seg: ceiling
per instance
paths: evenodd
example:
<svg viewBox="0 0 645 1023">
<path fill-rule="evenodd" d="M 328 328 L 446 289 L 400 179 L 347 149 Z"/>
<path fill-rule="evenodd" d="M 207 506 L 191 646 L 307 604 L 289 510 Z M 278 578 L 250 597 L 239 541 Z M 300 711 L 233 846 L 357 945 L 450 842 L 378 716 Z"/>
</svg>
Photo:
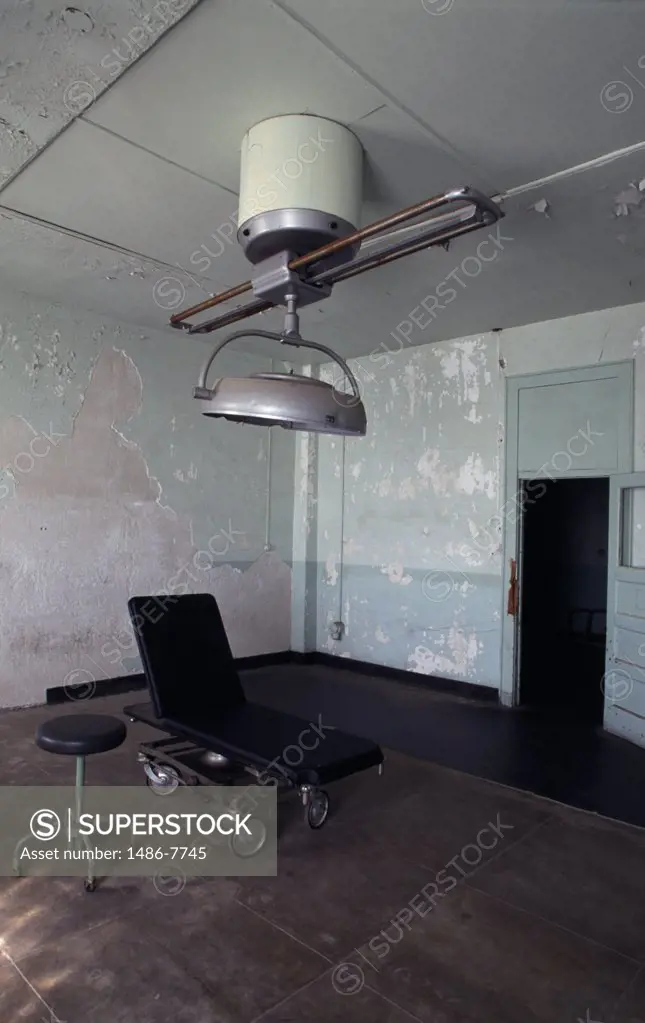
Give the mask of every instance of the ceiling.
<svg viewBox="0 0 645 1023">
<path fill-rule="evenodd" d="M 302 332 L 349 357 L 376 349 L 450 275 L 460 275 L 456 298 L 408 338 L 415 344 L 645 300 L 645 3 L 640 0 L 366 0 L 78 0 L 79 8 L 57 0 L 18 0 L 0 13 L 0 281 L 34 295 L 150 328 L 167 329 L 168 314 L 248 278 L 250 268 L 230 234 L 236 209 L 240 143 L 247 128 L 268 115 L 308 111 L 346 123 L 359 135 L 366 152 L 363 223 L 436 193 L 466 184 L 502 197 L 504 213 L 496 257 L 469 278 L 459 268 L 485 236 L 478 233 L 443 250 L 430 250 L 338 285 L 330 299 L 302 312 Z M 178 344 L 211 344 L 219 335 L 187 336 L 173 332 Z M 281 320 L 272 312 L 248 323 L 274 329 Z"/>
</svg>

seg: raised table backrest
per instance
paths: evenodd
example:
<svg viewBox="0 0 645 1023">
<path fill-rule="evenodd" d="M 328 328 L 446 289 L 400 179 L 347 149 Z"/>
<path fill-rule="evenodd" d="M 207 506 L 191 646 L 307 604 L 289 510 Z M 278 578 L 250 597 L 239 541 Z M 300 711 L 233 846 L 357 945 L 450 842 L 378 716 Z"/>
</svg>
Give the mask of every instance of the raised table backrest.
<svg viewBox="0 0 645 1023">
<path fill-rule="evenodd" d="M 245 703 L 245 697 L 216 599 L 210 594 L 188 594 L 179 596 L 155 596 L 133 597 L 128 601 L 128 608 L 155 713 L 161 718 L 196 720 L 200 718 L 211 719 L 223 712 Z"/>
</svg>

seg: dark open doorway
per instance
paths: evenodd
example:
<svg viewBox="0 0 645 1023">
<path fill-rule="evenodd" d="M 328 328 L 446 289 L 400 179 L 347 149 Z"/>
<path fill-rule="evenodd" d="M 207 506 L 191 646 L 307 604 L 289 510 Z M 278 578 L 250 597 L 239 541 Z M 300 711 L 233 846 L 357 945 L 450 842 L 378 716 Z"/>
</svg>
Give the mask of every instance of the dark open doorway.
<svg viewBox="0 0 645 1023">
<path fill-rule="evenodd" d="M 543 479 L 524 482 L 523 548 L 520 587 L 520 705 L 559 717 L 567 716 L 577 721 L 597 724 L 602 723 L 604 701 L 602 687 L 605 659 L 607 595 L 607 552 L 609 521 L 609 479 L 591 478 L 548 481 Z"/>
</svg>

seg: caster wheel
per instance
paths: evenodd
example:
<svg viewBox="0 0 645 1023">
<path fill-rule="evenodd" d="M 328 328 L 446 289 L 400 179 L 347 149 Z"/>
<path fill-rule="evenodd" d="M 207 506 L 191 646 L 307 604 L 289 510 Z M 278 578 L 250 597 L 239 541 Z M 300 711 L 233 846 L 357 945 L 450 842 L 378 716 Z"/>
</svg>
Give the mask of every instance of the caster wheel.
<svg viewBox="0 0 645 1023">
<path fill-rule="evenodd" d="M 267 836 L 266 828 L 263 822 L 258 819 L 251 819 L 248 823 L 251 835 L 244 833 L 235 835 L 231 837 L 230 845 L 234 854 L 240 858 L 249 858 L 255 855 L 264 847 Z"/>
<path fill-rule="evenodd" d="M 90 881 L 86 879 L 84 882 L 84 888 L 86 892 L 95 892 L 97 884 L 96 880 Z"/>
<path fill-rule="evenodd" d="M 145 766 L 146 778 L 146 785 L 157 795 L 166 796 L 174 792 L 178 787 L 180 783 L 180 779 L 178 771 L 171 766 L 146 764 Z"/>
<path fill-rule="evenodd" d="M 323 826 L 327 818 L 329 810 L 329 797 L 327 793 L 321 789 L 312 794 L 308 802 L 306 812 L 307 822 L 312 829 L 317 829 Z"/>
</svg>

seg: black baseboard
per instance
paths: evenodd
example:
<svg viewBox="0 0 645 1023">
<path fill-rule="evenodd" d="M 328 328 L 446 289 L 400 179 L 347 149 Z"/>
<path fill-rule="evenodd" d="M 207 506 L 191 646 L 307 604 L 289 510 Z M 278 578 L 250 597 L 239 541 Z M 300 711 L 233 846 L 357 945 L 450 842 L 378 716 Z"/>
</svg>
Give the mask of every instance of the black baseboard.
<svg viewBox="0 0 645 1023">
<path fill-rule="evenodd" d="M 292 663 L 308 665 L 320 663 L 317 659 L 320 655 L 316 652 L 305 652 L 289 651 L 288 657 L 288 661 Z"/>
<path fill-rule="evenodd" d="M 283 651 L 281 652 L 263 654 L 237 658 L 235 660 L 235 664 L 238 669 L 242 671 L 269 666 L 285 664 L 290 662 L 292 658 L 292 651 Z"/>
<path fill-rule="evenodd" d="M 52 688 L 46 690 L 46 705 L 74 703 L 134 691 L 146 689 L 147 685 L 144 673 L 134 673 L 109 679 L 91 681 Z"/>
<path fill-rule="evenodd" d="M 499 702 L 499 691 L 492 687 L 438 677 L 320 652 L 308 652 L 284 651 L 238 658 L 235 666 L 241 671 L 293 663 L 304 665 L 319 665 L 384 679 L 478 701 Z M 125 676 L 67 686 L 51 688 L 46 691 L 46 703 L 50 705 L 76 702 L 147 689 L 144 674 L 134 673 Z"/>
<path fill-rule="evenodd" d="M 46 705 L 53 705 L 83 701 L 147 689 L 147 685 L 144 673 L 132 673 L 132 674 L 108 679 L 89 681 L 46 689 Z M 237 658 L 235 662 L 238 669 L 242 671 L 255 668 L 288 663 L 291 657 L 291 651 L 280 652 Z"/>
<path fill-rule="evenodd" d="M 379 677 L 424 689 L 428 689 L 468 699 L 495 703 L 499 703 L 499 691 L 494 687 L 438 677 L 339 656 L 322 652 L 302 652 L 290 651 L 282 655 L 261 655 L 257 658 L 248 658 L 257 662 L 248 667 L 262 667 L 268 664 L 293 663 L 304 665 L 319 665 L 353 672 L 358 674 Z"/>
<path fill-rule="evenodd" d="M 375 677 L 379 677 L 417 687 L 480 701 L 499 702 L 499 691 L 493 687 L 428 675 L 404 669 L 399 669 L 321 652 L 299 655 L 308 659 L 301 663 L 313 663 Z"/>
</svg>

